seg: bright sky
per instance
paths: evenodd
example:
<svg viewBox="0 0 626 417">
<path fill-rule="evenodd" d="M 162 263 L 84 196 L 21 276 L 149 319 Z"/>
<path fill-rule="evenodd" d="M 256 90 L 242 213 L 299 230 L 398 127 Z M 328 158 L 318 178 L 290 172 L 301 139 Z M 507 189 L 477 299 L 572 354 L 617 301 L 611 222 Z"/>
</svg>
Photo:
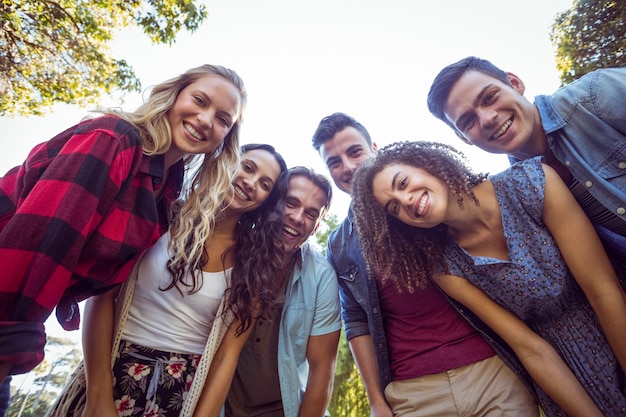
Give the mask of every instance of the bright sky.
<svg viewBox="0 0 626 417">
<path fill-rule="evenodd" d="M 426 95 L 433 78 L 443 67 L 468 55 L 480 56 L 517 75 L 526 83 L 526 97 L 552 93 L 560 85 L 549 33 L 556 14 L 569 8 L 574 0 L 529 0 L 523 1 L 491 0 L 318 0 L 309 2 L 288 0 L 230 0 L 226 1 L 205 1 L 210 15 L 195 34 L 182 33 L 174 46 L 154 46 L 140 31 L 128 29 L 122 32 L 112 47 L 115 57 L 126 59 L 146 88 L 204 63 L 220 64 L 236 70 L 246 83 L 249 99 L 242 131 L 242 143 L 260 142 L 273 144 L 283 155 L 289 166 L 308 165 L 322 173 L 328 174 L 309 142 L 320 118 L 337 111 L 348 113 L 365 125 L 379 146 L 400 140 L 429 140 L 447 142 L 466 152 L 477 171 L 498 172 L 509 164 L 504 156 L 488 154 L 464 145 L 445 124 L 431 116 L 426 107 Z M 32 146 L 49 139 L 86 116 L 89 109 L 58 105 L 45 117 L 12 118 L 0 117 L 0 175 L 23 161 Z M 133 110 L 141 103 L 141 94 L 125 95 L 125 103 L 110 99 L 101 104 Z M 342 219 L 347 211 L 348 196 L 336 189 L 332 211 Z"/>
</svg>

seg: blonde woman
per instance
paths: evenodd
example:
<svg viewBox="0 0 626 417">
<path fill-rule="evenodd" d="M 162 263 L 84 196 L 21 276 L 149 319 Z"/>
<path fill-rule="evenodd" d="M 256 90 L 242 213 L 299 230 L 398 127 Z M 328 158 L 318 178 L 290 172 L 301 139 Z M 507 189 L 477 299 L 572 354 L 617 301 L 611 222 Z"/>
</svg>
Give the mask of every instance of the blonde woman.
<svg viewBox="0 0 626 417">
<path fill-rule="evenodd" d="M 191 186 L 184 196 L 185 205 L 178 211 L 172 235 L 178 239 L 194 227 L 190 240 L 201 242 L 212 232 L 214 218 L 230 187 L 231 180 L 238 166 L 239 146 L 239 127 L 246 98 L 243 82 L 235 72 L 221 66 L 203 65 L 153 87 L 146 103 L 134 112 L 108 111 L 102 116 L 84 121 L 34 148 L 25 162 L 0 178 L 0 263 L 3 269 L 0 289 L 0 382 L 8 374 L 28 372 L 42 360 L 45 335 L 43 323 L 56 306 L 59 322 L 67 329 L 77 329 L 79 322 L 77 302 L 122 282 L 127 278 L 139 253 L 156 242 L 167 229 L 170 204 L 180 195 L 185 169 L 196 162 L 200 165 L 190 179 Z M 195 250 L 173 261 L 178 263 L 199 262 L 201 255 Z M 203 219 L 195 227 L 185 222 L 190 212 L 202 212 Z"/>
<path fill-rule="evenodd" d="M 188 244 L 178 245 L 173 234 L 166 234 L 144 254 L 138 266 L 122 291 L 113 290 L 89 300 L 86 307 L 83 343 L 85 356 L 84 375 L 79 375 L 80 383 L 66 392 L 53 411 L 53 416 L 95 416 L 192 415 L 203 389 L 207 393 L 201 400 L 204 408 L 220 411 L 241 350 L 254 321 L 256 312 L 272 301 L 261 293 L 269 286 L 280 264 L 280 252 L 273 243 L 277 236 L 259 230 L 276 203 L 275 183 L 287 167 L 283 159 L 270 145 L 251 144 L 242 147 L 241 170 L 233 182 L 233 188 L 216 217 L 216 226 L 204 242 L 191 242 L 192 229 L 181 239 Z M 186 253 L 201 252 L 200 264 L 190 267 L 177 265 L 176 247 L 183 247 Z M 202 220 L 202 213 L 192 213 L 192 224 Z M 117 315 L 113 310 L 117 302 Z"/>
</svg>

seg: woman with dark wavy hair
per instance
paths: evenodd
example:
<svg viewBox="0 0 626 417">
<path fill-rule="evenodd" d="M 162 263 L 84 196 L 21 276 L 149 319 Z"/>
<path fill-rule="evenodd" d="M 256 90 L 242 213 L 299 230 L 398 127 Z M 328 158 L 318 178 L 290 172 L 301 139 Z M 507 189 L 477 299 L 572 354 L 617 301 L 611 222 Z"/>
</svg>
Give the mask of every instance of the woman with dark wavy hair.
<svg viewBox="0 0 626 417">
<path fill-rule="evenodd" d="M 623 384 L 626 365 L 626 296 L 591 224 L 559 176 L 539 158 L 529 159 L 493 176 L 473 172 L 460 152 L 447 145 L 430 142 L 401 142 L 380 149 L 377 157 L 361 166 L 353 183 L 354 205 L 357 228 L 367 261 L 377 277 L 384 277 L 379 285 L 395 285 L 398 291 L 418 292 L 431 276 L 441 289 L 471 310 L 510 345 L 535 381 L 538 399 L 547 416 L 626 416 L 626 395 Z M 395 277 L 411 277 L 408 282 Z"/>
<path fill-rule="evenodd" d="M 241 148 L 241 169 L 232 183 L 231 191 L 219 210 L 210 236 L 202 242 L 182 236 L 183 245 L 172 244 L 175 236 L 168 232 L 146 252 L 123 289 L 119 293 L 115 290 L 91 299 L 86 307 L 87 319 L 83 340 L 85 355 L 84 371 L 78 369 L 82 383 L 69 388 L 59 401 L 51 416 L 116 416 L 120 414 L 136 416 L 172 414 L 191 417 L 197 406 L 202 415 L 217 415 L 222 406 L 243 345 L 258 313 L 272 302 L 272 294 L 265 290 L 270 287 L 282 260 L 280 248 L 271 243 L 278 238 L 278 229 L 264 226 L 278 199 L 275 187 L 280 175 L 288 169 L 282 157 L 271 145 L 249 144 Z M 199 268 L 188 265 L 179 267 L 172 261 L 176 254 L 172 248 L 179 248 L 189 254 L 194 250 L 202 254 Z M 189 224 L 201 222 L 200 216 L 188 219 Z M 113 305 L 118 309 L 113 318 Z"/>
</svg>

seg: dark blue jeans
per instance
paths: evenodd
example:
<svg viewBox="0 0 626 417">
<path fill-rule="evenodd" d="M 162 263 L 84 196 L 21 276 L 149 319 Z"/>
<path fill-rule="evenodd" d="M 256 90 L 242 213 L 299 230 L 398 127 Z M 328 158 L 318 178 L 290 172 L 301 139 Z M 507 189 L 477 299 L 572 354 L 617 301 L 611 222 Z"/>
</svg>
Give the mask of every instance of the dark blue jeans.
<svg viewBox="0 0 626 417">
<path fill-rule="evenodd" d="M 0 386 L 0 417 L 4 417 L 8 408 L 10 397 L 10 384 L 12 377 L 8 375 L 4 380 Z"/>
</svg>

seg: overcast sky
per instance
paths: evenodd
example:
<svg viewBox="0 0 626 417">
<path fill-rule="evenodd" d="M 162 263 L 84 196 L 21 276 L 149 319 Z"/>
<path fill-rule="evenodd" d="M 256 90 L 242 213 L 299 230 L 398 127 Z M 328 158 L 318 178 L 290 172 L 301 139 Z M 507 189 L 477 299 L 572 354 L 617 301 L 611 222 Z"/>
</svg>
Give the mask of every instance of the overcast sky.
<svg viewBox="0 0 626 417">
<path fill-rule="evenodd" d="M 521 77 L 526 85 L 526 95 L 549 94 L 560 86 L 549 32 L 556 14 L 569 8 L 573 0 L 532 0 L 518 1 L 496 0 L 318 0 L 314 1 L 280 0 L 229 0 L 225 1 L 206 1 L 209 17 L 195 34 L 181 33 L 174 46 L 154 46 L 140 31 L 129 29 L 122 31 L 112 46 L 113 56 L 126 59 L 146 88 L 203 63 L 219 64 L 235 69 L 244 80 L 249 96 L 242 132 L 242 143 L 263 142 L 272 144 L 283 154 L 289 166 L 308 165 L 325 174 L 326 170 L 311 146 L 310 139 L 321 118 L 336 111 L 346 112 L 364 124 L 379 146 L 399 140 L 434 140 L 452 144 L 467 153 L 475 168 L 482 171 L 497 172 L 508 166 L 505 156 L 491 155 L 462 144 L 445 124 L 431 116 L 426 107 L 426 94 L 435 75 L 446 65 L 469 55 L 480 56 Z M 0 117 L 0 175 L 23 161 L 32 146 L 49 139 L 86 116 L 89 109 L 57 105 L 50 113 L 42 117 L 14 118 Z M 120 106 L 127 110 L 134 110 L 141 103 L 141 94 L 127 94 L 124 103 L 110 99 L 103 101 L 102 106 Z M 343 219 L 347 210 L 347 197 L 335 188 L 336 195 L 331 211 Z"/>
</svg>

